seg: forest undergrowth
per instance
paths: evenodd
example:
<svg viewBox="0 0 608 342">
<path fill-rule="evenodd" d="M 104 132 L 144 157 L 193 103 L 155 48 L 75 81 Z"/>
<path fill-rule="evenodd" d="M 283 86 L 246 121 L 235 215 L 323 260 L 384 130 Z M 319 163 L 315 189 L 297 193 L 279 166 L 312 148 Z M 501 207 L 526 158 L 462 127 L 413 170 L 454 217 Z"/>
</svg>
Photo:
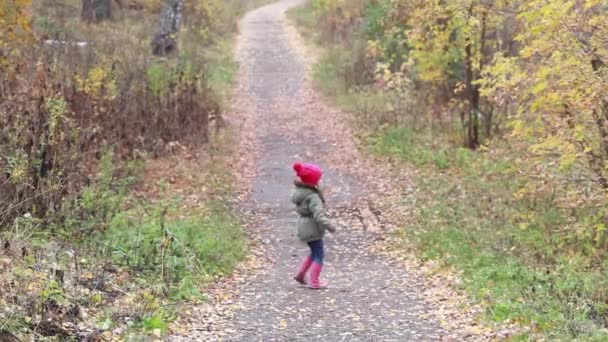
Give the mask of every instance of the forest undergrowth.
<svg viewBox="0 0 608 342">
<path fill-rule="evenodd" d="M 606 161 L 605 138 L 606 98 L 602 91 L 608 83 L 604 61 L 608 58 L 608 51 L 601 42 L 607 37 L 605 1 L 454 1 L 440 2 L 409 0 L 315 0 L 290 12 L 290 17 L 321 53 L 313 72 L 315 86 L 342 109 L 352 114 L 352 122 L 359 130 L 363 146 L 371 153 L 391 163 L 396 174 L 405 168 L 414 170 L 417 193 L 413 219 L 397 233 L 392 247 L 425 260 L 436 260 L 463 278 L 459 286 L 486 309 L 483 319 L 488 326 L 518 325 L 520 329 L 508 337 L 512 340 L 604 341 L 608 336 L 608 301 L 606 269 Z"/>
<path fill-rule="evenodd" d="M 204 286 L 229 273 L 244 256 L 247 249 L 240 221 L 233 215 L 229 204 L 234 194 L 234 177 L 225 171 L 234 156 L 234 133 L 221 116 L 229 110 L 237 66 L 232 57 L 238 17 L 262 1 L 186 1 L 182 24 L 175 37 L 177 49 L 166 56 L 154 57 L 150 43 L 162 10 L 168 5 L 161 1 L 114 2 L 111 19 L 92 23 L 80 20 L 81 1 L 15 1 L 0 4 L 0 283 L 0 340 L 29 340 L 86 339 L 90 340 L 159 339 L 172 329 L 171 324 L 184 307 L 205 299 Z"/>
</svg>

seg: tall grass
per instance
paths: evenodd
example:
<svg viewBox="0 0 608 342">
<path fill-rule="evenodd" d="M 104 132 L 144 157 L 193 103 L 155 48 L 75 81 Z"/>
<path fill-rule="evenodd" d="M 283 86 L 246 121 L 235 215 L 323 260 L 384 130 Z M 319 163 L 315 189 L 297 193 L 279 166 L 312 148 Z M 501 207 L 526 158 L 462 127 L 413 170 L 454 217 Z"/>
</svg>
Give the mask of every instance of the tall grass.
<svg viewBox="0 0 608 342">
<path fill-rule="evenodd" d="M 79 22 L 79 0 L 58 1 L 39 1 L 32 7 L 34 31 L 39 39 L 88 43 L 83 46 L 64 44 L 36 44 L 22 48 L 0 78 L 0 242 L 0 289 L 0 335 L 1 339 L 12 334 L 22 339 L 89 339 L 108 338 L 146 340 L 168 331 L 169 324 L 179 313 L 183 303 L 204 300 L 204 284 L 230 272 L 246 251 L 239 220 L 232 215 L 226 202 L 232 181 L 225 169 L 224 133 L 220 131 L 222 111 L 228 109 L 237 66 L 232 59 L 232 43 L 238 15 L 257 2 L 236 0 L 208 9 L 209 2 L 199 3 L 187 13 L 185 24 L 178 35 L 178 52 L 164 58 L 152 57 L 150 43 L 162 1 L 145 1 L 142 8 L 115 10 L 113 20 L 93 25 Z M 213 153 L 205 153 L 205 143 L 213 143 Z M 207 10 L 215 10 L 214 22 L 207 19 Z M 150 171 L 144 164 L 166 169 Z M 182 197 L 186 181 L 190 196 Z"/>
</svg>

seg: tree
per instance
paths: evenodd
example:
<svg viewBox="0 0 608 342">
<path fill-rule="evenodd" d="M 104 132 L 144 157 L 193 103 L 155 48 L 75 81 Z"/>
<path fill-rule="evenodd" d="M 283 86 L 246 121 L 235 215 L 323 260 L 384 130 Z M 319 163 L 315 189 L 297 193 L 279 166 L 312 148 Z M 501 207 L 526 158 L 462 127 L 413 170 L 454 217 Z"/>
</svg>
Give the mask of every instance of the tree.
<svg viewBox="0 0 608 342">
<path fill-rule="evenodd" d="M 533 139 L 537 142 L 530 149 L 538 156 L 559 156 L 558 168 L 563 171 L 579 165 L 592 172 L 599 185 L 608 190 L 608 100 L 606 93 L 608 87 L 608 50 L 605 44 L 608 39 L 608 4 L 599 0 L 574 1 L 570 0 L 530 0 L 518 18 L 524 26 L 517 38 L 523 46 L 518 57 L 499 57 L 486 78 L 484 90 L 488 95 L 498 98 L 508 96 L 518 98 L 519 114 L 513 122 L 514 134 Z"/>
<path fill-rule="evenodd" d="M 177 49 L 177 44 L 175 38 L 181 23 L 183 12 L 183 0 L 168 0 L 160 16 L 156 32 L 152 41 L 152 46 L 153 54 L 159 56 L 163 56 Z"/>
<path fill-rule="evenodd" d="M 112 11 L 111 0 L 82 0 L 82 10 L 81 17 L 83 21 L 90 22 L 97 22 L 108 19 L 111 19 L 112 15 Z"/>
<path fill-rule="evenodd" d="M 463 131 L 464 145 L 472 149 L 479 147 L 483 139 L 492 135 L 495 122 L 495 105 L 480 92 L 480 81 L 485 70 L 496 52 L 513 53 L 513 38 L 512 23 L 514 19 L 513 8 L 517 8 L 521 1 L 457 0 L 432 1 L 422 0 L 383 0 L 383 5 L 390 8 L 380 21 L 381 25 L 386 25 L 384 35 L 389 37 L 388 41 L 395 47 L 394 40 L 404 41 L 405 48 L 400 48 L 407 56 L 396 56 L 385 47 L 389 45 L 382 42 L 372 42 L 374 52 L 377 46 L 381 46 L 384 54 L 389 54 L 389 65 L 396 61 L 406 61 L 398 65 L 391 65 L 391 71 L 407 69 L 411 78 L 417 82 L 436 99 L 431 102 L 442 103 L 452 112 L 458 112 Z M 396 29 L 395 22 L 399 23 Z"/>
<path fill-rule="evenodd" d="M 30 24 L 29 8 L 31 5 L 31 0 L 9 0 L 0 6 L 0 81 L 5 75 L 4 68 L 12 66 L 9 60 L 11 56 L 17 55 L 16 51 L 20 48 L 32 42 L 32 34 Z"/>
<path fill-rule="evenodd" d="M 482 82 L 482 93 L 498 102 L 513 99 L 516 106 L 516 113 L 510 121 L 512 130 L 511 141 L 523 154 L 516 166 L 522 174 L 533 175 L 521 192 L 533 196 L 541 196 L 542 192 L 551 192 L 550 199 L 569 213 L 575 207 L 579 219 L 572 222 L 560 233 L 568 241 L 595 253 L 608 250 L 608 153 L 608 68 L 605 63 L 608 59 L 608 2 L 600 0 L 534 0 L 526 2 L 517 18 L 521 27 L 516 38 L 520 46 L 519 54 L 514 56 L 498 56 L 492 66 L 488 68 Z"/>
</svg>

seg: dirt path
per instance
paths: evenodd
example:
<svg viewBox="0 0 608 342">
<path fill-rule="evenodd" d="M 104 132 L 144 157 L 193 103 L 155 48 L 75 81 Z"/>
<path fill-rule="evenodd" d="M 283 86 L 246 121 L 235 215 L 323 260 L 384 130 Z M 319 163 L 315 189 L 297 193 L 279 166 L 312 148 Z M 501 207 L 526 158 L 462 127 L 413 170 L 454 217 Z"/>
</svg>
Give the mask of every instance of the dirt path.
<svg viewBox="0 0 608 342">
<path fill-rule="evenodd" d="M 242 203 L 252 219 L 250 226 L 252 236 L 257 242 L 254 252 L 261 267 L 247 275 L 237 276 L 230 289 L 235 295 L 200 310 L 195 316 L 199 318 L 185 340 L 272 341 L 414 341 L 439 340 L 443 333 L 419 298 L 422 289 L 421 280 L 396 263 L 373 253 L 370 248 L 385 232 L 370 227 L 379 224 L 380 216 L 368 204 L 373 192 L 384 191 L 356 170 L 371 166 L 364 164 L 353 145 L 353 138 L 343 120 L 324 106 L 312 92 L 306 75 L 309 63 L 302 52 L 302 47 L 285 17 L 285 10 L 305 0 L 284 0 L 249 13 L 241 22 L 241 35 L 236 55 L 242 67 L 238 91 L 239 106 L 244 116 L 241 128 L 245 144 L 243 152 L 249 156 L 252 163 L 236 171 L 250 176 L 251 191 Z M 291 279 L 296 267 L 308 250 L 295 236 L 296 215 L 289 199 L 293 178 L 292 163 L 297 160 L 318 162 L 326 172 L 323 182 L 332 188 L 328 201 L 335 216 L 340 217 L 342 228 L 338 235 L 327 237 L 326 266 L 323 277 L 331 287 L 325 291 L 311 291 L 300 286 Z"/>
</svg>

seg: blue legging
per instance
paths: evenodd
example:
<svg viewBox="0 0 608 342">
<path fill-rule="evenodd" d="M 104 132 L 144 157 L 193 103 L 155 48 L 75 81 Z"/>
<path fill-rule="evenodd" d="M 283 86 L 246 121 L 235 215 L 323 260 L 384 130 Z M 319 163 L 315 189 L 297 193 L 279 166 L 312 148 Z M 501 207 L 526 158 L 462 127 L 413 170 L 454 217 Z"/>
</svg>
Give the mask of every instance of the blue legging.
<svg viewBox="0 0 608 342">
<path fill-rule="evenodd" d="M 324 249 L 323 240 L 316 240 L 307 243 L 311 250 L 311 255 L 310 255 L 313 261 L 319 264 L 323 264 L 324 254 Z"/>
</svg>

